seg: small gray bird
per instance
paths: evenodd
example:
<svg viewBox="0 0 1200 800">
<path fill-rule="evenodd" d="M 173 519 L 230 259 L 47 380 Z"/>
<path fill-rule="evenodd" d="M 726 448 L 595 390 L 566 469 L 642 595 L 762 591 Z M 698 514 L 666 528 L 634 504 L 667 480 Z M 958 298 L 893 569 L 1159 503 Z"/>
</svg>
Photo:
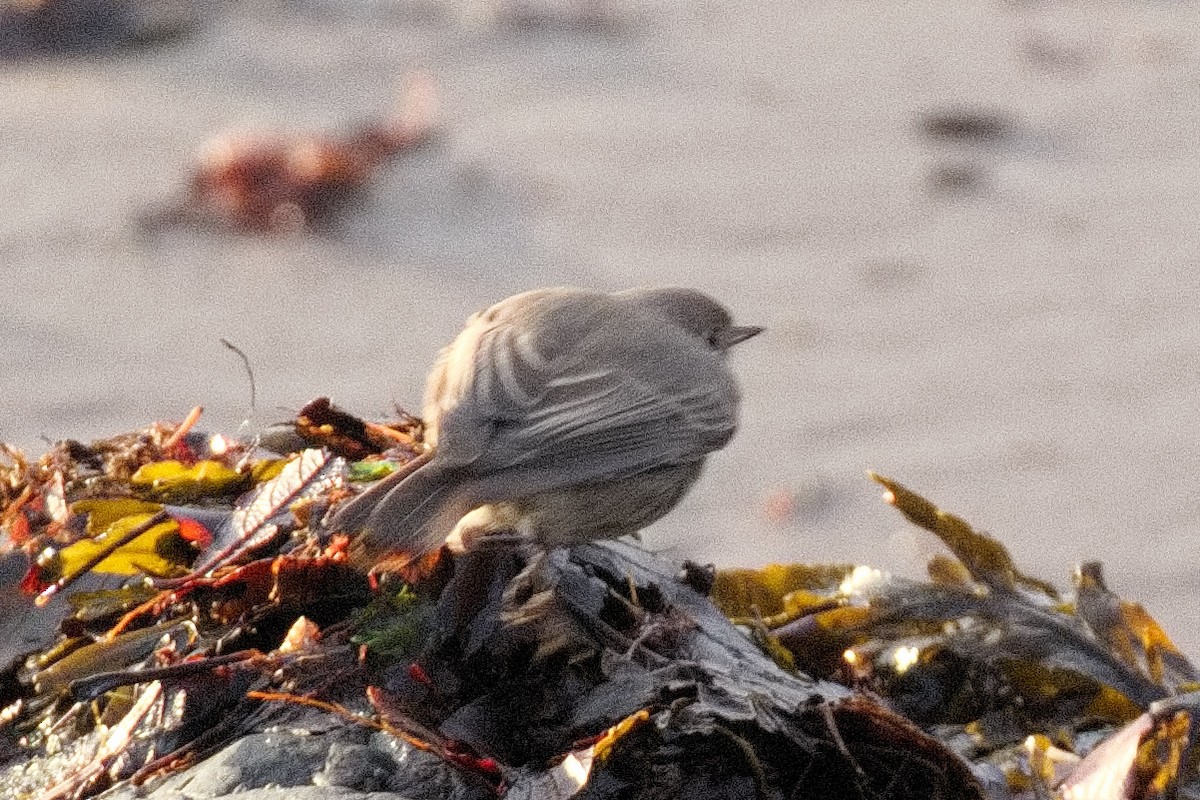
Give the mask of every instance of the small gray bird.
<svg viewBox="0 0 1200 800">
<path fill-rule="evenodd" d="M 643 289 L 613 293 L 553 287 L 515 295 L 471 317 L 462 333 L 441 353 L 428 380 L 424 413 L 427 441 L 435 447 L 341 507 L 330 522 L 335 529 L 361 533 L 351 546 L 351 562 L 360 568 L 410 563 L 448 543 L 464 550 L 481 535 L 506 531 L 550 547 L 633 534 L 673 509 L 697 478 L 707 455 L 728 443 L 738 423 L 739 390 L 725 359 L 728 348 L 761 332 L 760 327 L 736 326 L 723 306 L 700 292 L 679 288 Z"/>
</svg>

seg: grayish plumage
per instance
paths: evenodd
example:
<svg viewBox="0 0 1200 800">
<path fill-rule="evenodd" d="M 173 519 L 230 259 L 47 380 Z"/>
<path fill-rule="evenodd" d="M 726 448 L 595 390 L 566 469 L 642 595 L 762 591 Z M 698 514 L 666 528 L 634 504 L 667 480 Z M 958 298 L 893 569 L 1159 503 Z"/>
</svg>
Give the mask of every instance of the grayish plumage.
<svg viewBox="0 0 1200 800">
<path fill-rule="evenodd" d="M 726 445 L 736 429 L 740 393 L 725 358 L 728 348 L 760 332 L 761 328 L 735 326 L 723 306 L 700 292 L 677 288 L 633 290 L 614 294 L 556 287 L 515 295 L 472 317 L 455 341 L 442 351 L 428 379 L 424 412 L 432 454 L 388 477 L 339 509 L 330 524 L 338 529 L 361 532 L 350 549 L 353 563 L 368 568 L 385 556 L 420 557 L 448 540 L 463 547 L 480 535 L 504 529 L 530 536 L 550 547 L 634 533 L 664 515 L 679 501 L 699 475 L 706 455 Z"/>
</svg>

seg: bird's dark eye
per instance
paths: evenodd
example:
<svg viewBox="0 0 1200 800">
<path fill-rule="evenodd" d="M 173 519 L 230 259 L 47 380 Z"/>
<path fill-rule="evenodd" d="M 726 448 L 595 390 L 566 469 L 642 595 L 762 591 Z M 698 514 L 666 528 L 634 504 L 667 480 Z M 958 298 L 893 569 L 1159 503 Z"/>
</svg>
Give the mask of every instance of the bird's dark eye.
<svg viewBox="0 0 1200 800">
<path fill-rule="evenodd" d="M 708 333 L 706 340 L 710 347 L 715 350 L 721 350 L 721 344 L 720 329 L 711 329 Z"/>
</svg>

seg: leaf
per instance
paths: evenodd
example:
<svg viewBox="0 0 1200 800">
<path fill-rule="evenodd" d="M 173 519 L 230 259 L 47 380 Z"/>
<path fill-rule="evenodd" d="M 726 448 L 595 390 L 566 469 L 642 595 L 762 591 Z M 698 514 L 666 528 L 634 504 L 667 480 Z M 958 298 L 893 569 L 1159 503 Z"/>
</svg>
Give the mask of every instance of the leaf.
<svg viewBox="0 0 1200 800">
<path fill-rule="evenodd" d="M 1058 598 L 1057 591 L 1049 584 L 1021 573 L 1004 545 L 994 538 L 976 530 L 962 518 L 940 509 L 922 496 L 883 476 L 869 471 L 867 476 L 886 488 L 884 500 L 895 507 L 910 521 L 936 535 L 962 563 L 977 581 L 995 590 L 1012 591 L 1019 585 L 1039 591 L 1054 599 Z"/>
<path fill-rule="evenodd" d="M 278 476 L 288 464 L 292 460 L 287 458 L 279 458 L 275 459 L 264 459 L 257 461 L 252 465 L 250 474 L 252 481 L 255 485 L 271 480 Z"/>
<path fill-rule="evenodd" d="M 232 514 L 229 541 L 222 537 L 222 547 L 216 554 L 206 555 L 203 563 L 194 569 L 197 574 L 203 574 L 223 563 L 237 553 L 269 540 L 277 533 L 279 527 L 270 521 L 286 511 L 292 503 L 304 497 L 319 495 L 343 482 L 344 459 L 331 457 L 326 451 L 318 449 L 306 449 L 290 459 L 276 477 L 258 486 Z"/>
<path fill-rule="evenodd" d="M 159 499 L 177 502 L 208 496 L 219 496 L 233 492 L 247 482 L 248 477 L 217 461 L 209 460 L 200 461 L 190 466 L 175 460 L 165 460 L 142 465 L 129 480 L 134 487 Z"/>
<path fill-rule="evenodd" d="M 1168 676 L 1173 689 L 1180 684 L 1195 682 L 1198 678 L 1196 671 L 1186 657 L 1177 647 L 1157 622 L 1140 603 L 1122 600 L 1120 606 L 1122 624 L 1135 638 L 1145 656 L 1149 677 L 1161 685 L 1167 685 Z"/>
<path fill-rule="evenodd" d="M 1138 776 L 1147 782 L 1143 797 L 1173 797 L 1190 747 L 1191 712 L 1180 709 L 1170 716 L 1155 714 L 1156 723 L 1151 736 L 1145 738 L 1138 748 L 1137 765 Z"/>
<path fill-rule="evenodd" d="M 88 518 L 86 532 L 88 536 L 95 537 L 105 532 L 112 524 L 121 519 L 136 514 L 153 514 L 163 509 L 161 504 L 127 497 L 115 497 L 111 498 L 90 498 L 77 501 L 70 506 L 74 514 L 86 514 Z"/>
<path fill-rule="evenodd" d="M 823 591 L 833 593 L 854 568 L 848 565 L 813 566 L 802 564 L 770 564 L 759 569 L 724 569 L 716 571 L 711 596 L 712 601 L 729 617 L 752 617 L 755 611 L 764 616 L 776 615 L 789 609 L 788 596 L 800 592 Z M 795 607 L 804 596 L 799 594 L 791 605 Z"/>
<path fill-rule="evenodd" d="M 966 586 L 972 583 L 971 575 L 964 565 L 956 559 L 942 553 L 937 553 L 931 557 L 927 565 L 927 573 L 933 583 L 950 586 Z"/>
<path fill-rule="evenodd" d="M 124 575 L 135 575 L 141 573 L 152 575 L 169 575 L 180 562 L 168 559 L 163 553 L 170 552 L 163 542 L 164 537 L 179 533 L 179 523 L 173 519 L 154 526 L 94 564 L 90 569 L 94 572 Z M 72 575 L 87 568 L 87 564 L 95 559 L 105 549 L 106 543 L 116 540 L 151 519 L 154 513 L 138 513 L 125 516 L 112 523 L 102 535 L 78 541 L 59 550 L 63 575 Z"/>
<path fill-rule="evenodd" d="M 1104 580 L 1102 566 L 1097 562 L 1088 562 L 1079 566 L 1075 575 L 1077 612 L 1096 636 L 1113 654 L 1130 667 L 1139 671 L 1164 688 L 1175 690 L 1200 678 L 1193 666 L 1141 604 L 1122 599 L 1108 588 Z"/>
<path fill-rule="evenodd" d="M 98 673 L 127 668 L 150 655 L 156 648 L 163 635 L 175 635 L 177 631 L 191 638 L 193 633 L 189 623 L 170 621 L 150 627 L 121 634 L 111 639 L 102 639 L 73 651 L 47 668 L 39 671 L 34 676 L 34 687 L 39 693 L 64 689 L 73 681 Z"/>
<path fill-rule="evenodd" d="M 22 584 L 23 590 L 36 591 L 35 606 L 45 606 L 59 592 L 112 557 L 120 558 L 125 548 L 136 549 L 136 542 L 162 525 L 171 525 L 175 522 L 164 509 L 153 513 L 130 515 L 117 520 L 102 534 L 90 539 L 85 539 L 58 550 L 48 548 L 34 563 Z M 195 553 L 185 547 L 178 547 L 179 539 L 163 535 L 154 539 L 155 556 L 161 561 L 187 563 Z M 117 570 L 118 574 L 128 574 L 123 568 Z M 156 568 L 147 564 L 146 570 L 150 571 Z"/>
<path fill-rule="evenodd" d="M 603 762 L 608 758 L 617 742 L 637 727 L 650 721 L 651 715 L 649 709 L 642 709 L 626 717 L 610 728 L 603 735 L 594 745 L 594 756 L 597 761 Z"/>
<path fill-rule="evenodd" d="M 379 480 L 394 472 L 397 466 L 395 463 L 379 460 L 365 460 L 353 462 L 349 465 L 348 480 L 352 482 L 369 482 Z"/>
<path fill-rule="evenodd" d="M 149 600 L 159 594 L 159 590 L 146 582 L 133 582 L 115 589 L 73 592 L 65 598 L 73 610 L 72 618 L 85 624 L 93 620 L 108 618 L 127 611 Z"/>
<path fill-rule="evenodd" d="M 202 550 L 208 547 L 213 541 L 213 535 L 202 523 L 195 519 L 183 517 L 176 520 L 179 526 L 179 532 L 182 538 L 198 550 Z"/>
<path fill-rule="evenodd" d="M 309 490 L 322 491 L 325 487 L 316 480 L 330 461 L 328 452 L 318 449 L 306 449 L 288 462 L 276 477 L 256 488 L 251 497 L 234 512 L 233 523 L 235 534 L 239 539 L 245 539 L 254 533 L 273 517 L 286 510 L 288 505 Z"/>
</svg>

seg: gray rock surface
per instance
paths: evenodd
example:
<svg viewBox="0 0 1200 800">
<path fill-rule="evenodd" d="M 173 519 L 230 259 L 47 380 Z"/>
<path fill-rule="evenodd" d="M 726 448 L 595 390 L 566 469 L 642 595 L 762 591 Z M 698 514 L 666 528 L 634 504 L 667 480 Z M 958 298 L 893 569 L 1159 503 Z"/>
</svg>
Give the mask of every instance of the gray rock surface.
<svg viewBox="0 0 1200 800">
<path fill-rule="evenodd" d="M 241 800 L 437 800 L 474 798 L 480 793 L 464 785 L 443 761 L 383 733 L 372 734 L 368 728 L 349 726 L 315 733 L 295 728 L 250 734 L 181 773 L 140 787 L 120 786 L 102 795 L 105 800 L 209 800 L 234 796 Z"/>
</svg>

